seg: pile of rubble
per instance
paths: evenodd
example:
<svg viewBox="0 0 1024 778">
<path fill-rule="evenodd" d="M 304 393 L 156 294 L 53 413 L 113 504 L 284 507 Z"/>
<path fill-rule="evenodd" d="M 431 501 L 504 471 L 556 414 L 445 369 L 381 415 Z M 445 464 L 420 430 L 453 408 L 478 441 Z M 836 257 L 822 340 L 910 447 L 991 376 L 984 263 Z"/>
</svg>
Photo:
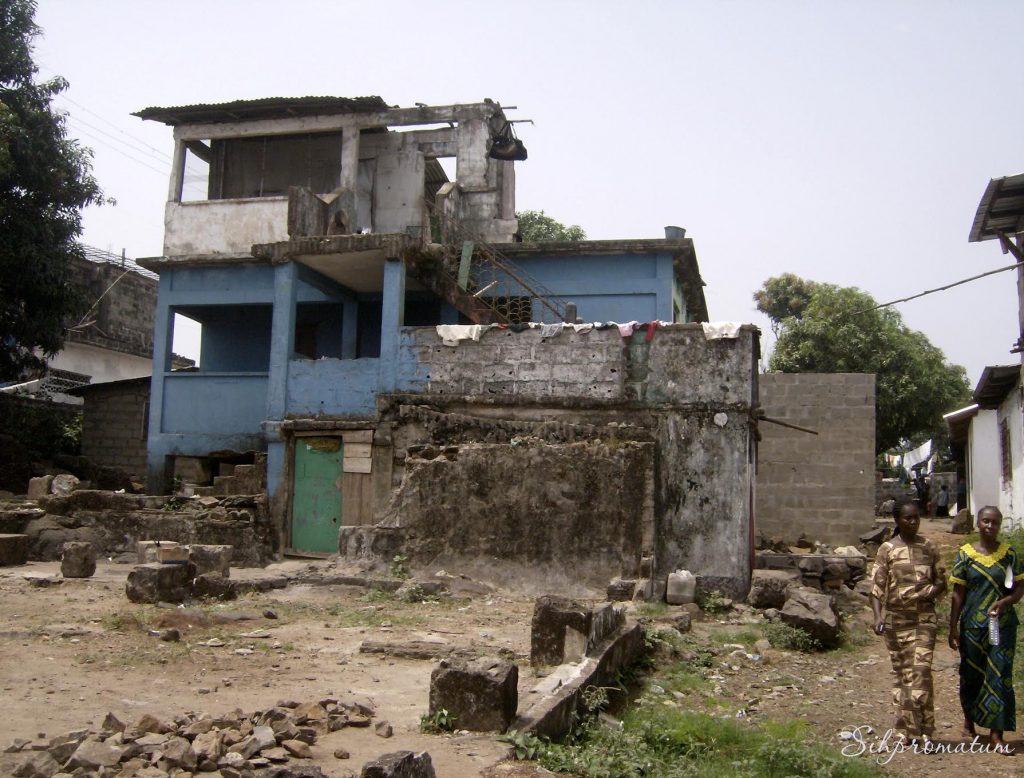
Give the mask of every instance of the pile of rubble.
<svg viewBox="0 0 1024 778">
<path fill-rule="evenodd" d="M 325 778 L 322 769 L 309 761 L 313 756 L 310 746 L 321 736 L 347 727 L 376 727 L 377 734 L 390 738 L 391 726 L 385 721 L 373 722 L 374 709 L 359 702 L 328 699 L 304 703 L 282 700 L 275 707 L 247 715 L 238 710 L 222 715 L 186 714 L 167 721 L 147 713 L 128 726 L 109 712 L 98 732 L 84 729 L 40 741 L 14 740 L 5 752 L 26 754 L 12 773 L 16 778 L 77 778 L 87 776 L 102 778 L 183 778 L 197 773 L 218 778 Z M 434 776 L 429 755 L 398 751 L 365 764 L 361 774 L 379 776 L 406 775 L 388 770 L 387 765 L 413 763 L 420 769 L 411 776 Z M 348 752 L 340 748 L 333 753 L 337 759 L 348 759 Z"/>
</svg>

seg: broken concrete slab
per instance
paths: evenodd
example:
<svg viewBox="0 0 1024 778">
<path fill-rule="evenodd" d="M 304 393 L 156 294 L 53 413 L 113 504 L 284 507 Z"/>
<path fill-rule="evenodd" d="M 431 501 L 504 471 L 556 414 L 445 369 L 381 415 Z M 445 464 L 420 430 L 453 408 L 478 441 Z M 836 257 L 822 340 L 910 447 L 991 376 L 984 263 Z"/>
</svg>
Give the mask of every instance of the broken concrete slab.
<svg viewBox="0 0 1024 778">
<path fill-rule="evenodd" d="M 49 495 L 54 476 L 52 475 L 46 475 L 38 477 L 30 478 L 28 485 L 28 490 L 27 495 L 29 500 L 36 500 Z"/>
<path fill-rule="evenodd" d="M 180 565 L 167 565 L 156 563 L 136 566 L 129 574 L 126 583 L 126 594 L 129 600 L 136 603 L 183 602 L 191 596 L 192 581 L 195 577 L 195 566 L 190 562 Z"/>
<path fill-rule="evenodd" d="M 625 625 L 594 648 L 590 655 L 579 664 L 562 664 L 530 691 L 525 699 L 528 707 L 517 718 L 513 725 L 516 730 L 559 740 L 569 733 L 577 720 L 577 712 L 582 704 L 583 692 L 589 687 L 614 686 L 616 675 L 639 659 L 644 650 L 643 628 L 638 624 Z"/>
<path fill-rule="evenodd" d="M 429 753 L 423 752 L 416 754 L 411 751 L 398 751 L 381 756 L 364 764 L 360 773 L 360 778 L 437 778 Z"/>
<path fill-rule="evenodd" d="M 25 565 L 28 555 L 28 536 L 24 534 L 0 534 L 0 566 Z"/>
<path fill-rule="evenodd" d="M 444 661 L 431 673 L 429 700 L 429 713 L 433 715 L 444 709 L 454 718 L 457 728 L 473 731 L 495 731 L 504 732 L 515 718 L 518 702 L 518 669 L 516 665 L 501 659 L 485 659 Z"/>
<path fill-rule="evenodd" d="M 587 606 L 566 598 L 550 595 L 543 595 L 536 600 L 531 625 L 531 663 L 537 665 L 557 665 L 567 661 L 577 661 L 583 658 L 604 636 L 613 632 L 625 622 L 623 609 L 606 603 L 595 606 Z"/>
<path fill-rule="evenodd" d="M 198 574 L 215 573 L 229 579 L 231 563 L 234 546 L 227 545 L 190 544 L 188 553 L 188 557 L 196 566 Z"/>
<path fill-rule="evenodd" d="M 80 481 L 76 476 L 69 474 L 60 474 L 53 477 L 50 487 L 50 492 L 55 495 L 61 497 L 70 495 L 79 485 Z"/>
<path fill-rule="evenodd" d="M 64 578 L 89 578 L 96 572 L 96 551 L 91 543 L 84 541 L 69 541 L 64 544 L 61 560 L 61 573 Z"/>
</svg>

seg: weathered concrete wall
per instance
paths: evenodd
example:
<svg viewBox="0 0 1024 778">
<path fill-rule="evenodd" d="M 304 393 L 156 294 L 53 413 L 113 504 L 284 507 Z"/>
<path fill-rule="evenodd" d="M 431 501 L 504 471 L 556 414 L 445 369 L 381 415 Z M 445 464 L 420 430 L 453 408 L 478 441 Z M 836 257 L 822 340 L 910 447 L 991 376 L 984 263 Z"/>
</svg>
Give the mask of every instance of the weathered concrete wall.
<svg viewBox="0 0 1024 778">
<path fill-rule="evenodd" d="M 455 347 L 442 346 L 432 329 L 403 331 L 402 364 L 400 384 L 427 389 L 407 396 L 409 401 L 438 406 L 458 406 L 473 426 L 472 417 L 487 415 L 508 419 L 528 409 L 535 419 L 564 419 L 575 423 L 598 411 L 613 412 L 638 423 L 655 444 L 651 475 L 654 479 L 654 520 L 648 550 L 653 550 L 657 592 L 667 573 L 685 567 L 698 575 L 701 588 L 716 588 L 735 596 L 746 594 L 751 566 L 753 447 L 750 412 L 757 395 L 756 329 L 745 326 L 734 339 L 707 340 L 700 325 L 675 325 L 657 330 L 650 341 L 640 332 L 624 340 L 615 328 L 579 334 L 569 330 L 556 337 L 542 339 L 538 330 L 519 332 L 490 330 L 478 342 L 466 341 Z M 403 502 L 403 516 L 424 515 L 439 497 L 419 488 Z M 593 482 L 597 495 L 615 494 L 620 477 Z M 480 478 L 507 488 L 509 476 L 498 470 L 480 472 Z M 464 511 L 465 499 L 451 506 Z M 566 564 L 578 561 L 567 553 Z"/>
<path fill-rule="evenodd" d="M 149 384 L 147 380 L 116 382 L 109 385 L 100 385 L 86 390 L 81 439 L 82 454 L 96 464 L 120 469 L 137 476 L 145 476 L 147 464 L 147 439 Z"/>
<path fill-rule="evenodd" d="M 167 202 L 165 212 L 164 256 L 171 257 L 224 254 L 233 255 L 248 255 L 253 244 L 274 242 L 287 240 L 287 197 L 269 197 L 233 200 L 214 200 L 182 203 Z"/>
<path fill-rule="evenodd" d="M 432 453 L 430 460 L 414 454 L 406 460 L 404 478 L 376 528 L 353 527 L 342 530 L 341 551 L 351 558 L 366 556 L 388 559 L 398 552 L 408 556 L 414 566 L 443 567 L 447 565 L 460 572 L 471 571 L 493 578 L 512 576 L 516 586 L 541 590 L 547 586 L 581 584 L 602 588 L 613 576 L 637 577 L 642 546 L 645 502 L 652 483 L 653 446 L 649 443 L 621 442 L 550 443 L 526 437 L 516 444 L 469 444 Z M 527 570 L 531 580 L 522 580 Z"/>
<path fill-rule="evenodd" d="M 873 374 L 792 374 L 768 373 L 761 376 L 761 403 L 767 416 L 818 431 L 818 436 L 761 422 L 756 505 L 756 531 L 767 537 L 777 536 L 793 542 L 802 532 L 809 539 L 836 545 L 854 543 L 860 535 L 872 526 L 874 511 L 875 378 Z"/>
<path fill-rule="evenodd" d="M 86 307 L 92 306 L 82 325 L 70 331 L 68 337 L 70 343 L 85 344 L 150 359 L 153 351 L 153 338 L 157 297 L 157 280 L 134 272 L 125 272 L 125 268 L 115 264 L 82 260 L 71 263 L 72 281 L 84 298 Z M 94 375 L 94 371 L 84 370 L 86 374 Z M 113 380 L 105 376 L 96 380 Z M 69 324 L 79 325 L 78 319 Z"/>
</svg>

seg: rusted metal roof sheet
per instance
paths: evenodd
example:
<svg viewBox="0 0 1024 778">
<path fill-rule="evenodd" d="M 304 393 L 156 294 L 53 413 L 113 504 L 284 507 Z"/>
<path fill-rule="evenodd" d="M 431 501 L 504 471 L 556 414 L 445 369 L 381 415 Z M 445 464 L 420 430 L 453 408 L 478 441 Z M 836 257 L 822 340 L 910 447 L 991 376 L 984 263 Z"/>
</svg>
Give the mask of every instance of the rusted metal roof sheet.
<svg viewBox="0 0 1024 778">
<path fill-rule="evenodd" d="M 979 204 L 970 233 L 969 242 L 976 242 L 998 238 L 1000 232 L 1011 236 L 1024 230 L 1024 174 L 991 179 Z"/>
<path fill-rule="evenodd" d="M 380 96 L 369 96 L 352 98 L 328 96 L 308 96 L 304 97 L 272 97 L 213 104 L 201 104 L 173 107 L 149 107 L 132 114 L 145 120 L 159 121 L 171 126 L 194 123 L 223 123 L 244 120 L 271 119 L 379 111 L 391 108 Z"/>
</svg>

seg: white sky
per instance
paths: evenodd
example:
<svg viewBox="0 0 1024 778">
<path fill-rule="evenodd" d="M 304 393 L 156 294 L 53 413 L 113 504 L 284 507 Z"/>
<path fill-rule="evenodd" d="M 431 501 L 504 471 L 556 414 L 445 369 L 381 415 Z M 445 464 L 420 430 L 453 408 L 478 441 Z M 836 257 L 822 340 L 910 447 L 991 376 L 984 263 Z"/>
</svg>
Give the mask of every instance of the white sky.
<svg viewBox="0 0 1024 778">
<path fill-rule="evenodd" d="M 663 225 L 683 225 L 695 242 L 712 319 L 753 321 L 769 334 L 767 321 L 756 312 L 750 296 L 767 277 L 789 271 L 819 281 L 858 286 L 884 302 L 1012 262 L 993 242 L 967 244 L 972 218 L 989 178 L 1024 172 L 1024 69 L 1019 65 L 1024 3 L 987 1 L 855 2 L 613 2 L 602 0 L 493 3 L 440 0 L 365 2 L 165 0 L 39 0 L 36 55 L 42 77 L 60 73 L 72 84 L 57 104 L 69 112 L 72 132 L 95 151 L 95 174 L 116 205 L 86 211 L 84 242 L 133 257 L 159 256 L 172 141 L 170 128 L 128 115 L 146 106 L 170 106 L 272 96 L 379 95 L 392 104 L 472 102 L 488 97 L 519 108 L 512 115 L 537 121 L 519 128 L 531 156 L 517 167 L 518 204 L 583 226 L 591 238 L 663 237 Z M 1012 272 L 899 306 L 909 326 L 922 330 L 976 381 L 985 364 L 1012 364 L 1009 349 L 1017 336 L 1017 296 Z"/>
</svg>

